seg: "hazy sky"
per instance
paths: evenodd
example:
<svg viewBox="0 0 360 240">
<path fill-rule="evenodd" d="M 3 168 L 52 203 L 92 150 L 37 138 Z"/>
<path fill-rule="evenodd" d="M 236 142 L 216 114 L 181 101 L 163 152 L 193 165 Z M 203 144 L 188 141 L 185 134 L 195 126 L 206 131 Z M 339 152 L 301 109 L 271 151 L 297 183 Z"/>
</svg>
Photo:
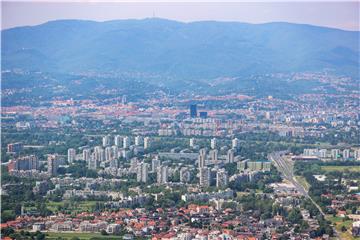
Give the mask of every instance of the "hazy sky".
<svg viewBox="0 0 360 240">
<path fill-rule="evenodd" d="M 269 2 L 269 0 L 255 3 L 243 2 L 230 2 L 226 3 L 206 2 L 191 3 L 186 1 L 181 3 L 167 2 L 162 2 L 152 3 L 148 1 L 135 3 L 125 2 L 113 2 L 102 3 L 94 1 L 60 2 L 37 2 L 33 1 L 21 2 L 2 2 L 2 29 L 10 28 L 15 26 L 34 25 L 40 24 L 51 20 L 62 19 L 83 19 L 101 21 L 134 18 L 138 19 L 152 17 L 165 18 L 187 22 L 204 20 L 235 21 L 254 23 L 259 23 L 279 21 L 298 23 L 302 23 L 339 28 L 349 30 L 359 30 L 359 12 L 360 2 L 289 2 Z"/>
</svg>

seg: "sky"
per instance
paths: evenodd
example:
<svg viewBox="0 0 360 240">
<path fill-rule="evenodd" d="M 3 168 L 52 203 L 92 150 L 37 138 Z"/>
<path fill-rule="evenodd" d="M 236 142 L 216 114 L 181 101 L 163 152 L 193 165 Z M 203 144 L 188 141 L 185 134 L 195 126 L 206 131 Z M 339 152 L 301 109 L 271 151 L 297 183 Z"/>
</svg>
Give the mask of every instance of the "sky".
<svg viewBox="0 0 360 240">
<path fill-rule="evenodd" d="M 207 20 L 226 21 L 233 21 L 253 23 L 282 22 L 300 23 L 344 29 L 345 30 L 359 30 L 359 15 L 360 1 L 349 2 L 339 1 L 326 2 L 322 1 L 316 2 L 307 2 L 303 1 L 293 2 L 288 1 L 272 2 L 269 0 L 264 0 L 261 2 L 233 2 L 221 3 L 212 1 L 208 2 L 201 1 L 195 2 L 190 2 L 186 0 L 182 2 L 151 2 L 147 1 L 139 2 L 119 2 L 114 0 L 110 0 L 106 3 L 102 2 L 78 0 L 77 2 L 64 0 L 61 2 L 53 2 L 49 1 L 27 1 L 23 2 L 11 1 L 1 1 L 2 23 L 2 29 L 10 28 L 20 26 L 38 25 L 52 20 L 65 19 L 79 19 L 100 21 L 104 21 L 118 19 L 140 19 L 152 17 L 163 18 L 187 22 Z"/>
</svg>

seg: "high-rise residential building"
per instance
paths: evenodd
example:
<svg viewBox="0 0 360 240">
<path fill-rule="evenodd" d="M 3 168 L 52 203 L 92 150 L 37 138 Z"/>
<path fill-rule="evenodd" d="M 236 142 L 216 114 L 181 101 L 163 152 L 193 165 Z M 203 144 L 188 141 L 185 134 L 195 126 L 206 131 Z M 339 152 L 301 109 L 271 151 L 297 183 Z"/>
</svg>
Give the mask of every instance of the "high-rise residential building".
<svg viewBox="0 0 360 240">
<path fill-rule="evenodd" d="M 267 111 L 266 113 L 265 111 L 265 118 L 268 120 L 272 119 L 271 118 L 271 113 Z"/>
<path fill-rule="evenodd" d="M 212 149 L 216 149 L 217 145 L 217 141 L 216 138 L 212 138 L 211 141 L 211 147 Z"/>
<path fill-rule="evenodd" d="M 337 160 L 338 159 L 340 150 L 338 149 L 332 149 L 331 152 L 331 157 L 335 160 Z"/>
<path fill-rule="evenodd" d="M 225 169 L 219 169 L 218 171 L 217 169 L 216 176 L 216 187 L 221 188 L 223 188 L 227 186 L 228 182 L 228 175 Z"/>
<path fill-rule="evenodd" d="M 350 150 L 348 149 L 344 149 L 342 155 L 343 159 L 346 160 L 350 158 Z"/>
<path fill-rule="evenodd" d="M 151 170 L 152 172 L 156 172 L 158 167 L 161 165 L 161 161 L 157 158 L 153 158 L 155 159 L 152 159 L 152 166 Z"/>
<path fill-rule="evenodd" d="M 317 156 L 317 158 L 320 154 L 319 150 L 317 149 L 304 149 L 303 153 L 305 153 L 302 155 L 309 156 Z"/>
<path fill-rule="evenodd" d="M 199 154 L 205 156 L 206 158 L 207 152 L 206 148 L 203 148 L 199 150 Z"/>
<path fill-rule="evenodd" d="M 185 183 L 189 183 L 191 179 L 191 173 L 187 167 L 182 167 L 180 170 L 180 182 Z"/>
<path fill-rule="evenodd" d="M 237 162 L 237 169 L 240 171 L 244 171 L 245 170 L 247 166 L 247 162 L 249 161 L 246 160 L 244 161 Z"/>
<path fill-rule="evenodd" d="M 160 184 L 166 184 L 168 181 L 168 167 L 166 166 L 159 166 L 157 169 L 157 183 Z"/>
<path fill-rule="evenodd" d="M 68 159 L 68 163 L 71 164 L 75 161 L 76 153 L 75 149 L 71 148 L 69 150 L 68 148 L 68 153 L 67 155 Z"/>
<path fill-rule="evenodd" d="M 259 161 L 251 161 L 247 162 L 247 168 L 251 171 L 261 171 L 263 167 L 263 162 Z"/>
<path fill-rule="evenodd" d="M 327 149 L 323 149 L 319 150 L 319 157 L 322 158 L 327 158 Z"/>
<path fill-rule="evenodd" d="M 102 140 L 103 147 L 105 147 L 111 145 L 111 136 L 109 135 L 107 135 L 103 137 Z"/>
<path fill-rule="evenodd" d="M 217 161 L 218 159 L 218 150 L 216 149 L 214 149 L 209 152 L 211 160 L 213 161 Z"/>
<path fill-rule="evenodd" d="M 105 148 L 105 160 L 108 161 L 112 160 L 113 158 L 113 154 L 112 147 L 109 147 L 109 146 Z"/>
<path fill-rule="evenodd" d="M 95 152 L 95 150 L 91 155 L 90 159 L 88 161 L 88 169 L 95 170 L 97 169 L 99 161 L 98 160 L 99 156 L 98 158 L 99 152 Z"/>
<path fill-rule="evenodd" d="M 238 138 L 234 138 L 233 140 L 232 138 L 232 148 L 235 149 L 239 148 L 239 144 L 240 146 Z"/>
<path fill-rule="evenodd" d="M 198 168 L 202 168 L 206 166 L 206 161 L 205 163 L 206 159 L 206 155 L 200 154 L 199 153 L 198 160 Z"/>
<path fill-rule="evenodd" d="M 91 150 L 89 149 L 84 149 L 83 152 L 83 160 L 87 162 L 89 161 L 91 154 Z"/>
<path fill-rule="evenodd" d="M 138 159 L 136 158 L 132 158 L 130 161 L 130 172 L 134 173 L 135 172 L 137 171 Z"/>
<path fill-rule="evenodd" d="M 34 155 L 28 155 L 30 156 L 26 156 L 20 157 L 10 160 L 8 167 L 9 171 L 14 170 L 25 170 L 23 171 L 30 170 L 35 170 L 39 168 L 39 162 L 38 158 Z"/>
<path fill-rule="evenodd" d="M 112 151 L 112 155 L 114 159 L 118 159 L 119 157 L 119 150 L 118 146 L 115 145 L 111 147 Z"/>
<path fill-rule="evenodd" d="M 206 167 L 202 167 L 204 168 L 199 168 L 199 183 L 201 187 L 206 187 L 210 186 L 211 178 L 211 176 L 210 169 Z"/>
<path fill-rule="evenodd" d="M 148 149 L 150 147 L 151 141 L 150 143 L 150 138 L 149 137 L 145 137 L 144 140 L 144 149 Z"/>
<path fill-rule="evenodd" d="M 194 138 L 190 138 L 189 143 L 189 145 L 192 149 L 195 145 L 195 139 Z"/>
<path fill-rule="evenodd" d="M 195 104 L 191 104 L 190 107 L 190 117 L 192 118 L 196 118 L 197 116 L 197 105 Z"/>
<path fill-rule="evenodd" d="M 48 162 L 48 174 L 51 176 L 56 176 L 57 174 L 58 169 L 59 165 L 59 158 L 57 154 L 51 154 L 53 155 L 48 155 L 47 164 Z"/>
<path fill-rule="evenodd" d="M 101 162 L 105 161 L 105 153 L 104 149 L 100 146 L 96 146 L 94 149 L 94 151 L 95 155 L 94 155 L 97 161 L 97 162 Z"/>
<path fill-rule="evenodd" d="M 23 148 L 23 144 L 20 142 L 16 142 L 18 143 L 11 143 L 7 145 L 7 152 L 10 153 L 19 153 Z"/>
<path fill-rule="evenodd" d="M 123 140 L 121 136 L 119 135 L 115 135 L 114 140 L 114 145 L 116 145 L 118 147 L 122 147 L 122 142 Z"/>
<path fill-rule="evenodd" d="M 133 153 L 129 150 L 127 150 L 123 149 L 121 152 L 121 156 L 125 159 L 127 160 L 131 158 L 132 154 Z"/>
<path fill-rule="evenodd" d="M 270 171 L 271 169 L 271 162 L 269 161 L 266 161 L 262 162 L 262 170 L 265 171 Z"/>
<path fill-rule="evenodd" d="M 143 144 L 143 137 L 141 136 L 136 136 L 135 139 L 135 145 L 138 146 L 142 146 Z"/>
<path fill-rule="evenodd" d="M 122 103 L 123 105 L 127 104 L 127 97 L 128 96 L 124 95 L 122 97 Z"/>
<path fill-rule="evenodd" d="M 129 148 L 131 143 L 130 142 L 130 138 L 127 136 L 123 138 L 123 147 L 124 149 L 128 149 Z"/>
<path fill-rule="evenodd" d="M 137 166 L 137 180 L 138 182 L 142 182 L 146 183 L 148 180 L 148 165 L 150 164 L 146 163 L 139 163 Z"/>
<path fill-rule="evenodd" d="M 233 163 L 234 161 L 235 152 L 234 149 L 229 149 L 227 152 L 226 158 L 226 162 L 229 163 Z"/>
<path fill-rule="evenodd" d="M 360 148 L 356 149 L 354 151 L 354 159 L 358 161 L 360 160 Z"/>
</svg>

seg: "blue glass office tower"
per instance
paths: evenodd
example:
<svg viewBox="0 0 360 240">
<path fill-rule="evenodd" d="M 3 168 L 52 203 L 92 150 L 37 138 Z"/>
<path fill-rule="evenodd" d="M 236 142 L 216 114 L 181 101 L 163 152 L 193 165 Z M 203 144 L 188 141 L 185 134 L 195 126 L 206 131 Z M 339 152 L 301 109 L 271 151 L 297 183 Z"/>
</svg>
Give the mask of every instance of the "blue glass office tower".
<svg viewBox="0 0 360 240">
<path fill-rule="evenodd" d="M 192 118 L 196 118 L 197 116 L 197 105 L 196 104 L 192 104 L 191 106 L 190 104 L 190 117 Z"/>
</svg>

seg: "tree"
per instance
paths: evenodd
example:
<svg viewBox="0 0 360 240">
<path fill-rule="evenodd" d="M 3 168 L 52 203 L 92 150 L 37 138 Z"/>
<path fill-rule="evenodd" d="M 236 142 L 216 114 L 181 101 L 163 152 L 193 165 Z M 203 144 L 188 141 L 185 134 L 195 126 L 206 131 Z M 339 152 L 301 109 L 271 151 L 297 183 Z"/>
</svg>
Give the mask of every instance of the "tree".
<svg viewBox="0 0 360 240">
<path fill-rule="evenodd" d="M 37 233 L 36 231 L 36 240 L 44 240 L 46 238 L 45 234 L 38 231 Z"/>
<path fill-rule="evenodd" d="M 342 226 L 341 229 L 342 232 L 346 232 L 347 230 L 348 229 L 344 226 Z"/>
<path fill-rule="evenodd" d="M 1 234 L 4 236 L 8 236 L 15 233 L 14 229 L 10 227 L 5 227 L 7 228 L 2 228 L 1 230 Z"/>
<path fill-rule="evenodd" d="M 300 210 L 297 208 L 295 208 L 291 210 L 288 216 L 288 220 L 293 224 L 300 224 L 302 219 L 302 216 Z"/>
</svg>

